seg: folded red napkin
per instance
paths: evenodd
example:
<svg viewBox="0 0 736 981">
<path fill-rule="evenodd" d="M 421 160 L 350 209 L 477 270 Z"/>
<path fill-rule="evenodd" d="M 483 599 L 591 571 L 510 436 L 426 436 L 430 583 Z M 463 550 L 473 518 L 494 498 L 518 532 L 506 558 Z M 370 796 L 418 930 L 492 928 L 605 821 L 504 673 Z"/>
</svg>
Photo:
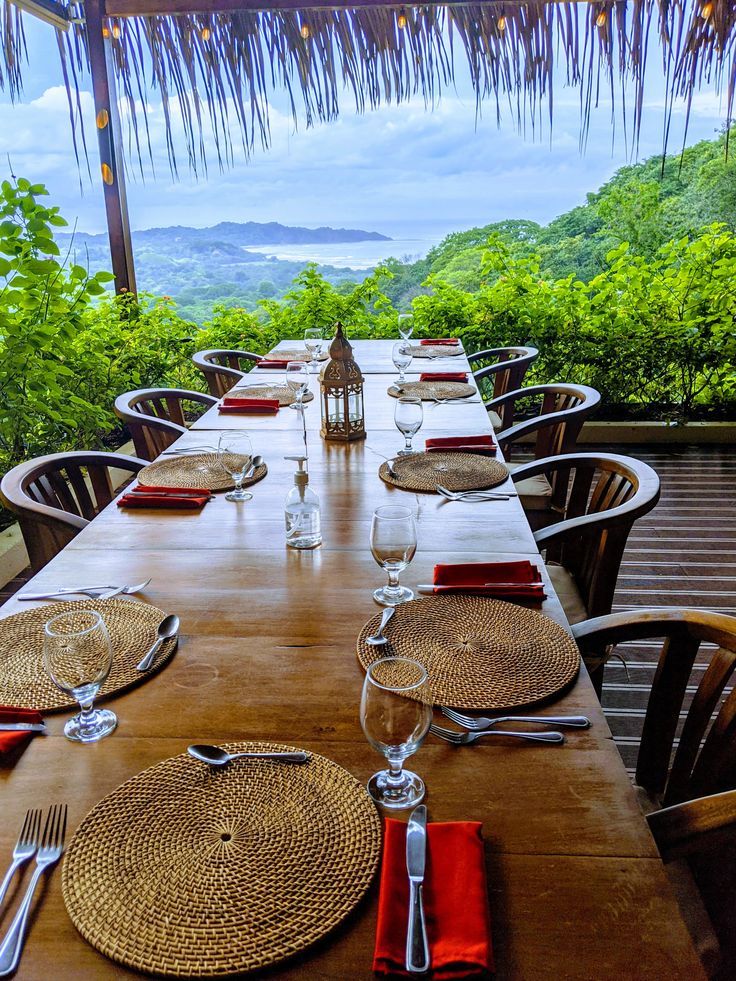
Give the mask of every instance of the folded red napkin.
<svg viewBox="0 0 736 981">
<path fill-rule="evenodd" d="M 118 506 L 126 508 L 199 509 L 210 499 L 211 493 L 208 489 L 164 487 L 138 484 L 118 500 Z"/>
<path fill-rule="evenodd" d="M 439 592 L 457 591 L 503 598 L 509 597 L 537 599 L 541 600 L 545 598 L 543 582 L 538 568 L 527 559 L 509 562 L 442 564 L 435 565 L 433 583 L 436 586 L 450 587 Z"/>
<path fill-rule="evenodd" d="M 427 932 L 431 961 L 430 977 L 436 980 L 487 976 L 494 968 L 485 873 L 484 848 L 480 822 L 453 822 L 449 823 L 430 823 L 427 827 L 427 861 L 423 894 Z M 409 888 L 406 867 L 406 824 L 388 818 L 385 822 L 384 848 L 381 873 L 378 918 L 373 970 L 380 975 L 412 976 L 404 969 L 409 897 Z"/>
<path fill-rule="evenodd" d="M 210 496 L 211 492 L 209 489 L 199 488 L 176 487 L 152 485 L 145 485 L 138 482 L 135 486 L 129 493 L 150 493 L 158 495 L 189 496 Z"/>
<path fill-rule="evenodd" d="M 467 382 L 468 378 L 467 373 L 461 372 L 437 372 L 431 373 L 429 372 L 420 374 L 419 381 L 446 381 Z"/>
<path fill-rule="evenodd" d="M 449 437 L 438 437 L 425 440 L 425 448 L 427 452 L 444 452 L 449 451 L 471 453 L 482 455 L 495 456 L 497 448 L 492 436 L 488 434 L 473 436 Z"/>
<path fill-rule="evenodd" d="M 286 360 L 262 359 L 257 364 L 257 368 L 274 369 L 285 369 L 289 362 Z"/>
<path fill-rule="evenodd" d="M 420 339 L 420 345 L 437 345 L 456 346 L 460 344 L 459 339 L 448 338 L 440 338 L 436 339 Z M 258 364 L 262 366 L 262 362 Z"/>
<path fill-rule="evenodd" d="M 230 398 L 224 397 L 219 407 L 219 413 L 240 413 L 273 414 L 278 412 L 279 408 L 279 399 L 241 398 Z"/>
<path fill-rule="evenodd" d="M 42 723 L 43 719 L 40 713 L 34 710 L 19 708 L 0 706 L 0 723 Z M 26 745 L 34 734 L 29 732 L 0 732 L 0 757 L 13 752 Z"/>
</svg>

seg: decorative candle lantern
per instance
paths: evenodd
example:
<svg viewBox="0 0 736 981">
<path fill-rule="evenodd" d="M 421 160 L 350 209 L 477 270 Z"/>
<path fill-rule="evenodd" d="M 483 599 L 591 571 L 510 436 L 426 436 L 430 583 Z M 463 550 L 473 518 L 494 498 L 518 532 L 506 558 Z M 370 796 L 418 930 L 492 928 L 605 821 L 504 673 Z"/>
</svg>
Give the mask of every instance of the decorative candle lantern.
<svg viewBox="0 0 736 981">
<path fill-rule="evenodd" d="M 330 359 L 320 373 L 321 405 L 321 435 L 325 440 L 350 441 L 365 438 L 363 386 L 363 376 L 352 356 L 352 349 L 344 335 L 342 324 L 337 322 L 335 336 L 330 346 Z"/>
</svg>

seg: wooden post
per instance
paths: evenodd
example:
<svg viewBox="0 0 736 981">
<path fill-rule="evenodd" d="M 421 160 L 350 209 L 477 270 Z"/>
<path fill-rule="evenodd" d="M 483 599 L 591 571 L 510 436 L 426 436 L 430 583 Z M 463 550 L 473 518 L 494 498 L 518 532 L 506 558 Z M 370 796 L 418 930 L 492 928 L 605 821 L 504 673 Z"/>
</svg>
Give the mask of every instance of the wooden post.
<svg viewBox="0 0 736 981">
<path fill-rule="evenodd" d="M 126 195 L 122 151 L 122 142 L 110 41 L 103 32 L 104 24 L 103 0 L 85 0 L 86 25 L 99 148 L 101 169 L 111 254 L 116 293 L 137 293 Z"/>
</svg>

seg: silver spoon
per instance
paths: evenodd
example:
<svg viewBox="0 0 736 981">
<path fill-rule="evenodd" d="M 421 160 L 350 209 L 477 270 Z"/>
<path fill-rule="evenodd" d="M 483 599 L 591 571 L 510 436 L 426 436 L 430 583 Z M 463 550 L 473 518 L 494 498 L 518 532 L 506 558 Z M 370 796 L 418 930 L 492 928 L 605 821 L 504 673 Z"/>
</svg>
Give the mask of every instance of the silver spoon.
<svg viewBox="0 0 736 981">
<path fill-rule="evenodd" d="M 252 458 L 251 464 L 249 469 L 245 475 L 244 480 L 252 476 L 255 472 L 255 470 L 263 464 L 263 458 L 261 455 L 257 455 Z"/>
<path fill-rule="evenodd" d="M 160 624 L 157 631 L 157 639 L 144 657 L 137 666 L 137 671 L 145 671 L 150 668 L 156 655 L 164 642 L 169 639 L 174 638 L 178 634 L 180 623 L 178 616 L 172 614 L 165 617 Z"/>
<path fill-rule="evenodd" d="M 221 767 L 238 758 L 265 759 L 271 759 L 287 763 L 303 763 L 309 761 L 309 754 L 303 751 L 291 752 L 245 752 L 233 754 L 228 753 L 218 746 L 206 745 L 190 745 L 187 751 L 189 755 L 212 766 Z"/>
<path fill-rule="evenodd" d="M 395 611 L 396 607 L 386 607 L 383 612 L 380 625 L 377 633 L 371 636 L 365 638 L 365 643 L 374 646 L 379 646 L 387 643 L 387 639 L 383 633 L 384 630 Z"/>
</svg>

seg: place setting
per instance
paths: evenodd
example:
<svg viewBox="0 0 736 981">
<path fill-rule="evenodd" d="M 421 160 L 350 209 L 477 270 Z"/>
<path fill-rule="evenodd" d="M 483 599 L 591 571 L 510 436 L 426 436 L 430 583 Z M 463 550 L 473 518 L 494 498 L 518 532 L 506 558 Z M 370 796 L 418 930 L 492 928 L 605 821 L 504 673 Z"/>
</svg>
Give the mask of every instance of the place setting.
<svg viewBox="0 0 736 981">
<path fill-rule="evenodd" d="M 281 407 L 291 407 L 312 401 L 315 397 L 308 387 L 309 364 L 302 360 L 290 360 L 285 365 L 285 381 L 284 385 L 261 382 L 245 382 L 237 385 L 221 400 L 218 410 L 221 414 L 255 413 L 260 414 L 276 414 Z"/>
</svg>

